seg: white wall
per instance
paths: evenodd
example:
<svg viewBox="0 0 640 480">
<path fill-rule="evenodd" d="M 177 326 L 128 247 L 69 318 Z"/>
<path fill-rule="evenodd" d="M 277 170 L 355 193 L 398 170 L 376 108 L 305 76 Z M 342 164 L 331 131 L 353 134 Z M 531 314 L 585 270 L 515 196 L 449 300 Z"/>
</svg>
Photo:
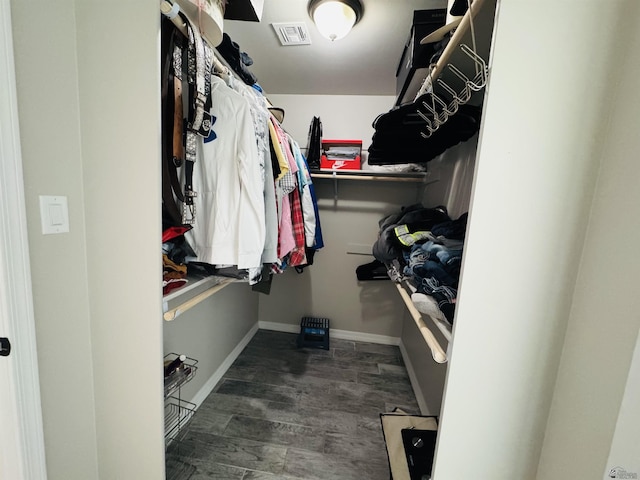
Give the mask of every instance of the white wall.
<svg viewBox="0 0 640 480">
<path fill-rule="evenodd" d="M 359 139 L 363 141 L 363 149 L 368 149 L 374 132 L 372 124 L 377 116 L 388 111 L 394 106 L 395 96 L 339 95 L 299 95 L 271 94 L 267 93 L 267 97 L 274 106 L 282 107 L 285 111 L 283 126 L 299 144 L 302 148 L 306 148 L 310 124 L 314 116 L 320 116 L 323 126 L 323 138 L 330 139 Z"/>
<path fill-rule="evenodd" d="M 634 131 L 640 109 L 640 94 L 635 86 L 640 70 L 640 66 L 631 53 L 640 48 L 640 6 L 635 1 L 619 1 L 609 6 L 607 15 L 603 16 L 600 3 L 594 2 L 586 10 L 603 33 L 597 41 L 607 52 L 590 51 L 586 53 L 591 60 L 605 54 L 610 63 L 607 70 L 598 70 L 601 75 L 608 75 L 606 83 L 597 78 L 589 80 L 593 88 L 599 87 L 606 98 L 607 110 L 599 117 L 598 128 L 604 137 L 600 148 L 594 149 L 602 161 L 595 192 L 571 311 L 539 468 L 539 479 L 549 480 L 568 477 L 601 479 L 607 466 L 621 466 L 640 475 L 638 457 L 614 457 L 626 463 L 619 465 L 608 465 L 607 461 L 623 397 L 640 324 L 640 299 L 638 295 L 640 228 L 636 220 L 640 212 L 640 192 L 636 181 L 640 176 L 640 165 L 636 160 L 640 142 Z M 638 438 L 628 437 L 632 442 L 627 448 L 638 445 Z M 633 429 L 633 424 L 621 427 Z"/>
<path fill-rule="evenodd" d="M 479 479 L 533 479 L 536 475 L 580 258 L 599 163 L 602 157 L 603 119 L 609 116 L 612 69 L 610 53 L 620 46 L 613 37 L 620 15 L 630 2 L 617 2 L 604 11 L 600 2 L 553 2 L 502 2 L 499 6 L 487 100 L 480 137 L 480 145 L 458 303 L 434 476 L 436 480 Z M 578 463 L 558 441 L 552 458 L 566 457 L 567 465 Z M 591 455 L 591 444 L 583 449 L 583 455 Z M 572 471 L 571 477 L 589 478 Z M 541 478 L 567 478 L 560 474 Z M 581 351 L 579 363 L 588 352 Z"/>
<path fill-rule="evenodd" d="M 65 480 L 72 478 L 93 479 L 98 477 L 96 434 L 91 347 L 92 343 L 89 319 L 88 285 L 80 129 L 74 5 L 72 1 L 28 1 L 11 1 L 22 152 L 34 305 L 48 479 Z M 68 233 L 42 236 L 38 195 L 63 195 L 68 198 L 70 229 Z"/>
<path fill-rule="evenodd" d="M 160 173 L 160 115 L 159 26 L 158 2 L 151 0 L 113 3 L 77 0 L 75 4 L 83 176 L 87 255 L 99 477 L 103 479 L 163 479 L 164 473 L 162 351 Z"/>
<path fill-rule="evenodd" d="M 638 336 L 626 385 L 619 412 L 608 458 L 603 476 L 604 480 L 611 479 L 610 472 L 617 467 L 629 473 L 640 475 L 640 444 L 637 440 L 640 435 L 640 336 Z"/>
</svg>

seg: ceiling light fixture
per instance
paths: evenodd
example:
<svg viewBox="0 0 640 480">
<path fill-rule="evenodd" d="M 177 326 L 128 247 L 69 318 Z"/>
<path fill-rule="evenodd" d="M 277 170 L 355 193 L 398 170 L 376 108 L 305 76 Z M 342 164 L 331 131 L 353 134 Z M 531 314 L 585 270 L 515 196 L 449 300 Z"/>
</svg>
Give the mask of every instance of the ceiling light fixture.
<svg viewBox="0 0 640 480">
<path fill-rule="evenodd" d="M 346 36 L 354 25 L 361 19 L 364 12 L 364 8 L 361 0 L 310 0 L 308 7 L 308 11 L 310 16 L 313 20 L 321 35 L 332 41 L 340 39 Z"/>
</svg>

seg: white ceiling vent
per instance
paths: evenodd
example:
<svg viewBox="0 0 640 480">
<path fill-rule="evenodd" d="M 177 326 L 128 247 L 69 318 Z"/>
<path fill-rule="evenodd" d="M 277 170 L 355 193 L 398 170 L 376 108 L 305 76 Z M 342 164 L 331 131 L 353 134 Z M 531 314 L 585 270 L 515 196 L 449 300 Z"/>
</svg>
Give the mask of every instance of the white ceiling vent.
<svg viewBox="0 0 640 480">
<path fill-rule="evenodd" d="M 309 33 L 304 22 L 291 22 L 287 23 L 271 23 L 280 41 L 283 46 L 306 45 L 311 44 Z"/>
</svg>

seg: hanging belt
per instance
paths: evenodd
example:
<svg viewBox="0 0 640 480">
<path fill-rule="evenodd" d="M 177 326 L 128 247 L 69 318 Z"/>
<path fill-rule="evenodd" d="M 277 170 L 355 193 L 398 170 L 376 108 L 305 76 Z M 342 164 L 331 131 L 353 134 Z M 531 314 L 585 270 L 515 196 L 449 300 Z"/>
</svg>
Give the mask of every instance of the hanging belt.
<svg viewBox="0 0 640 480">
<path fill-rule="evenodd" d="M 162 186 L 163 226 L 180 225 L 182 218 L 182 209 L 176 201 L 183 199 L 176 166 L 174 159 L 177 145 L 181 147 L 183 143 L 182 137 L 174 138 L 174 128 L 176 107 L 175 82 L 181 82 L 174 77 L 173 53 L 175 45 L 181 46 L 182 38 L 170 21 L 163 19 L 162 28 L 162 56 L 163 60 L 162 71 Z M 178 122 L 182 123 L 182 111 Z"/>
<path fill-rule="evenodd" d="M 176 169 L 182 166 L 184 162 L 183 131 L 184 115 L 182 97 L 182 47 L 176 44 L 172 53 L 173 61 L 174 112 L 173 125 L 173 147 L 172 168 L 169 169 L 170 182 L 177 198 L 184 203 L 184 195 L 182 194 Z"/>
<path fill-rule="evenodd" d="M 185 144 L 185 180 L 182 224 L 195 224 L 196 210 L 194 199 L 198 194 L 193 189 L 193 170 L 196 159 L 196 150 L 197 140 L 196 136 L 207 137 L 212 124 L 210 111 L 211 105 L 211 72 L 213 61 L 213 51 L 201 37 L 197 28 L 188 18 L 187 24 L 189 36 L 189 46 L 187 52 L 187 77 L 189 88 L 189 111 Z"/>
</svg>

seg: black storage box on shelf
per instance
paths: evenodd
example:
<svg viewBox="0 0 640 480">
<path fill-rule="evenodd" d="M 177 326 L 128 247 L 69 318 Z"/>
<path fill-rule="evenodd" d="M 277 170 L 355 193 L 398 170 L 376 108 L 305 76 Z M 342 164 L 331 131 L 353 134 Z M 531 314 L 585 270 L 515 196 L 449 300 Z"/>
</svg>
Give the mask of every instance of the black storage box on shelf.
<svg viewBox="0 0 640 480">
<path fill-rule="evenodd" d="M 306 348 L 304 347 L 319 348 L 329 350 L 329 319 L 325 318 L 303 317 L 301 320 L 300 333 L 297 342 L 298 348 Z"/>
<path fill-rule="evenodd" d="M 434 44 L 420 45 L 420 41 L 426 36 L 444 25 L 446 21 L 446 9 L 433 9 L 429 10 L 414 10 L 413 21 L 409 37 L 402 53 L 401 59 L 396 72 L 396 93 L 397 97 L 396 106 L 413 101 L 421 85 L 422 81 L 428 73 L 428 68 L 431 58 L 435 52 Z"/>
<path fill-rule="evenodd" d="M 224 20 L 233 20 L 257 22 L 261 21 L 264 5 L 264 0 L 228 0 L 225 7 L 224 14 Z"/>
</svg>

